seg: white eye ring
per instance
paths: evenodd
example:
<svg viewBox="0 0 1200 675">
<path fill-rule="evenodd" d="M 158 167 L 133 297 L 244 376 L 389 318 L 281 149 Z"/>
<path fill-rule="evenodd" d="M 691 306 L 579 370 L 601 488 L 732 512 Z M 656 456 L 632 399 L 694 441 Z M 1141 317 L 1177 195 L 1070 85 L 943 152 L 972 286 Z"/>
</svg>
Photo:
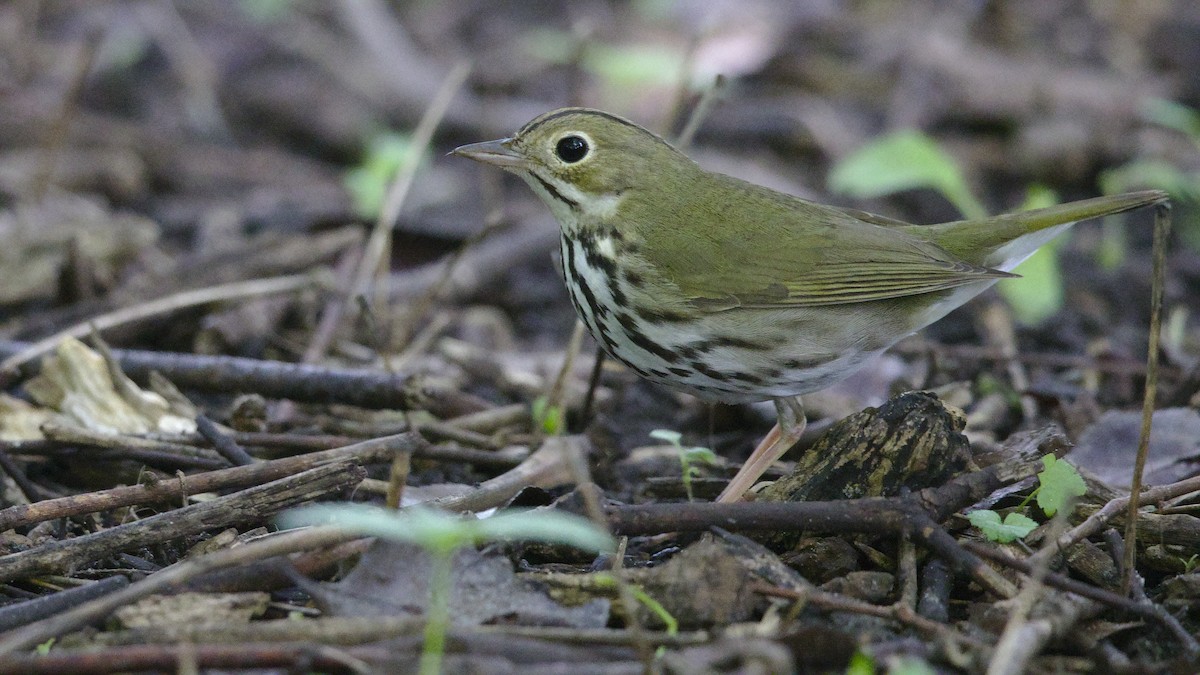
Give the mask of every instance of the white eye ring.
<svg viewBox="0 0 1200 675">
<path fill-rule="evenodd" d="M 554 151 L 555 157 L 564 164 L 575 164 L 581 162 L 589 156 L 594 146 L 590 137 L 581 132 L 571 131 L 560 137 L 555 144 Z"/>
</svg>

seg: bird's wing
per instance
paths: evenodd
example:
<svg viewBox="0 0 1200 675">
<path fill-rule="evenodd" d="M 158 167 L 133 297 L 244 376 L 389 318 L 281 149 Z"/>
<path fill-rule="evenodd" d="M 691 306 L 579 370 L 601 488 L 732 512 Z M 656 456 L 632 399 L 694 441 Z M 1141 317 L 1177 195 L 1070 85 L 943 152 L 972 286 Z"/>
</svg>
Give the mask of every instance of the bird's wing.
<svg viewBox="0 0 1200 675">
<path fill-rule="evenodd" d="M 647 255 L 698 309 L 720 311 L 737 307 L 774 308 L 842 305 L 925 294 L 1014 275 L 961 261 L 939 246 L 897 226 L 902 223 L 881 218 L 870 223 L 856 212 L 815 204 L 721 176 L 730 182 L 689 208 L 690 216 L 715 225 L 688 236 L 647 237 Z"/>
</svg>

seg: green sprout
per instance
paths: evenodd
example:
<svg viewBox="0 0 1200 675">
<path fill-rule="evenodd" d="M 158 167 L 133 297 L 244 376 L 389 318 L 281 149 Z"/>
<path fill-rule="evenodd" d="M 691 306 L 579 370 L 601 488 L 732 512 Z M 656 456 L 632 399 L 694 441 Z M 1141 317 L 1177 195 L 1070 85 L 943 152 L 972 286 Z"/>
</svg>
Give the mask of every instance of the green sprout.
<svg viewBox="0 0 1200 675">
<path fill-rule="evenodd" d="M 639 586 L 629 584 L 628 588 L 634 599 L 644 606 L 662 622 L 668 635 L 674 636 L 678 634 L 678 620 L 660 603 Z M 618 584 L 617 578 L 611 574 L 605 573 L 595 575 L 595 582 L 598 588 L 616 588 Z M 660 659 L 666 650 L 665 646 L 660 646 L 656 651 L 656 657 Z"/>
<path fill-rule="evenodd" d="M 1099 182 L 1104 194 L 1112 194 L 1150 187 L 1162 189 L 1169 193 L 1172 199 L 1182 207 L 1183 218 L 1176 214 L 1179 237 L 1194 250 L 1200 250 L 1200 221 L 1195 216 L 1195 210 L 1200 201 L 1200 171 L 1187 171 L 1168 161 L 1152 157 L 1139 157 L 1117 167 L 1104 171 L 1100 176 Z M 1200 111 L 1177 102 L 1159 98 L 1148 98 L 1140 107 L 1140 118 L 1147 123 L 1175 131 L 1200 149 Z M 1124 230 L 1115 225 L 1106 225 L 1101 249 L 1102 261 L 1113 267 L 1124 259 Z"/>
<path fill-rule="evenodd" d="M 1035 499 L 1046 517 L 1052 517 L 1069 506 L 1074 499 L 1085 494 L 1086 485 L 1082 477 L 1071 464 L 1052 455 L 1047 455 L 1042 458 L 1044 469 L 1037 474 L 1038 486 L 1017 508 L 1002 519 L 998 513 L 989 509 L 976 510 L 966 515 L 968 520 L 990 540 L 1002 543 L 1008 543 L 1025 537 L 1036 528 L 1037 522 L 1019 512 Z"/>
<path fill-rule="evenodd" d="M 351 197 L 356 213 L 365 218 L 376 218 L 383 205 L 390 183 L 402 167 L 413 161 L 420 161 L 422 157 L 415 152 L 410 135 L 391 132 L 382 132 L 369 139 L 361 164 L 347 172 L 344 178 L 344 184 Z"/>
<path fill-rule="evenodd" d="M 506 513 L 481 520 L 471 520 L 435 510 L 418 508 L 396 511 L 360 504 L 329 504 L 308 506 L 284 512 L 276 519 L 281 528 L 291 528 L 312 525 L 333 525 L 352 532 L 415 544 L 427 551 L 431 558 L 431 575 L 422 654 L 419 671 L 423 675 L 435 675 L 441 671 L 449 618 L 449 599 L 452 582 L 452 557 L 457 550 L 484 542 L 502 540 L 533 540 L 571 545 L 585 550 L 601 552 L 614 550 L 614 541 L 610 535 L 581 517 L 550 511 L 522 511 Z"/>
<path fill-rule="evenodd" d="M 560 406 L 549 404 L 549 399 L 545 396 L 539 396 L 531 403 L 531 414 L 535 428 L 548 436 L 553 436 L 561 434 L 565 428 L 565 410 Z"/>
<path fill-rule="evenodd" d="M 1038 505 L 1048 517 L 1052 517 L 1059 511 L 1069 506 L 1070 502 L 1086 493 L 1086 485 L 1082 477 L 1072 465 L 1052 455 L 1047 455 L 1042 458 L 1044 469 L 1037 474 L 1039 486 L 1030 497 L 1036 495 Z"/>
<path fill-rule="evenodd" d="M 873 657 L 865 652 L 858 650 L 851 657 L 845 671 L 845 675 L 875 675 L 876 671 L 876 664 Z"/>
<path fill-rule="evenodd" d="M 1013 271 L 1021 277 L 1010 279 L 1002 279 L 997 285 L 997 291 L 1008 303 L 1017 321 L 1022 324 L 1032 326 L 1040 324 L 1058 312 L 1065 303 L 1063 275 L 1059 261 L 1058 252 L 1065 240 L 1058 238 L 1039 248 Z M 1057 193 L 1042 184 L 1034 184 L 1028 187 L 1025 200 L 1018 210 L 1022 211 L 1051 206 L 1059 202 Z"/>
<path fill-rule="evenodd" d="M 700 475 L 699 462 L 711 466 L 719 464 L 719 460 L 711 449 L 699 446 L 685 447 L 681 444 L 682 434 L 676 431 L 664 429 L 655 429 L 648 434 L 652 438 L 664 441 L 675 447 L 682 468 L 682 482 L 689 502 L 693 500 L 692 480 Z"/>
<path fill-rule="evenodd" d="M 1006 515 L 1003 520 L 996 511 L 988 509 L 981 509 L 969 513 L 967 517 L 971 524 L 980 530 L 989 540 L 1000 543 L 1009 543 L 1017 539 L 1022 539 L 1037 527 L 1037 522 L 1022 514 L 1014 511 Z"/>
<path fill-rule="evenodd" d="M 939 192 L 967 218 L 976 219 L 987 217 L 987 211 L 969 188 L 962 172 L 953 159 L 940 148 L 932 138 L 919 131 L 907 130 L 895 132 L 874 140 L 838 162 L 829 175 L 829 186 L 832 191 L 860 199 L 880 197 L 911 189 L 928 188 Z"/>
</svg>

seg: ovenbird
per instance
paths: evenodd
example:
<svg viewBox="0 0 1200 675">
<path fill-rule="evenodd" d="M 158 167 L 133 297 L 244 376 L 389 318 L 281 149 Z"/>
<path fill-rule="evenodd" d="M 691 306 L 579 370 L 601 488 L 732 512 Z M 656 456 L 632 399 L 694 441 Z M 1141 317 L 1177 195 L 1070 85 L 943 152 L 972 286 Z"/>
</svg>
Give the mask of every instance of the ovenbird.
<svg viewBox="0 0 1200 675">
<path fill-rule="evenodd" d="M 462 146 L 452 152 L 518 174 L 547 204 L 561 225 L 562 271 L 574 307 L 594 338 L 610 354 L 647 379 L 706 399 L 727 402 L 774 400 L 779 421 L 717 500 L 736 501 L 777 458 L 798 440 L 806 419 L 798 396 L 836 383 L 905 336 L 937 320 L 1004 277 L 1025 258 L 1076 221 L 1122 212 L 1165 200 L 1165 192 L 1147 191 L 1098 198 L 1008 215 L 919 226 L 855 210 L 822 205 L 704 169 L 655 134 L 621 117 L 593 109 L 567 108 L 540 115 L 509 138 Z"/>
</svg>

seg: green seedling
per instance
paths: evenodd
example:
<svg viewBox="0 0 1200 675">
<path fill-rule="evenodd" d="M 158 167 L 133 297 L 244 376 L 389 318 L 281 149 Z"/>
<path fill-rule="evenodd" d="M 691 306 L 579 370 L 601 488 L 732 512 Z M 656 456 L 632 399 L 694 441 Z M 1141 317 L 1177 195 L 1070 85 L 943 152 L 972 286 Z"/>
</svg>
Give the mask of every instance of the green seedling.
<svg viewBox="0 0 1200 675">
<path fill-rule="evenodd" d="M 422 675 L 436 675 L 441 669 L 449 620 L 449 603 L 453 554 L 459 549 L 488 541 L 533 540 L 570 545 L 581 549 L 602 552 L 614 550 L 614 541 L 610 535 L 583 518 L 553 511 L 525 511 L 506 513 L 481 520 L 471 520 L 429 509 L 414 508 L 398 512 L 377 507 L 357 504 L 315 505 L 283 512 L 277 520 L 281 528 L 289 528 L 313 525 L 332 525 L 352 532 L 415 544 L 427 551 L 431 558 L 431 579 L 422 653 L 419 671 Z"/>
<path fill-rule="evenodd" d="M 664 441 L 675 447 L 681 464 L 683 485 L 689 502 L 693 500 L 692 480 L 700 475 L 699 462 L 712 466 L 720 463 L 714 452 L 708 448 L 699 446 L 685 447 L 681 444 L 682 434 L 672 430 L 658 429 L 650 432 L 650 437 L 655 439 Z"/>
<path fill-rule="evenodd" d="M 678 635 L 678 621 L 662 604 L 647 593 L 640 587 L 629 583 L 628 588 L 634 599 L 643 605 L 663 623 L 667 634 L 673 636 Z M 602 573 L 595 576 L 595 582 L 599 588 L 616 588 L 618 583 L 617 578 L 610 574 Z M 656 657 L 660 658 L 665 652 L 665 646 L 660 646 L 656 651 Z"/>
<path fill-rule="evenodd" d="M 1047 455 L 1042 458 L 1044 469 L 1037 475 L 1039 486 L 1031 496 L 1036 495 L 1037 503 L 1047 517 L 1052 517 L 1059 511 L 1068 507 L 1072 501 L 1086 493 L 1086 485 L 1082 477 L 1072 465 L 1052 455 Z"/>
<path fill-rule="evenodd" d="M 1047 455 L 1042 458 L 1044 469 L 1037 474 L 1038 486 L 1017 508 L 1002 519 L 998 513 L 989 509 L 977 510 L 967 514 L 967 519 L 991 541 L 1006 543 L 1023 538 L 1036 528 L 1037 522 L 1020 513 L 1034 498 L 1046 517 L 1051 517 L 1070 506 L 1074 499 L 1085 494 L 1086 485 L 1082 477 L 1072 465 L 1052 455 Z"/>
<path fill-rule="evenodd" d="M 927 188 L 939 192 L 969 220 L 987 217 L 987 211 L 968 187 L 962 171 L 953 160 L 928 136 L 918 131 L 908 130 L 895 132 L 874 140 L 838 162 L 830 173 L 829 186 L 832 191 L 857 198 L 876 198 L 907 190 Z"/>
<path fill-rule="evenodd" d="M 1185 216 L 1177 217 L 1179 237 L 1194 250 L 1200 250 L 1200 223 L 1195 216 L 1195 210 L 1200 201 L 1200 171 L 1187 171 L 1166 160 L 1150 157 L 1142 157 L 1101 173 L 1099 183 L 1105 194 L 1116 194 L 1123 191 L 1151 187 L 1166 190 Z M 1140 116 L 1145 122 L 1177 132 L 1200 149 L 1200 111 L 1171 100 L 1150 97 L 1141 105 Z M 1121 226 L 1107 219 L 1100 253 L 1102 262 L 1111 267 L 1119 265 L 1124 259 L 1125 232 Z"/>
<path fill-rule="evenodd" d="M 616 90 L 639 90 L 649 86 L 669 87 L 676 84 L 684 61 L 684 53 L 655 44 L 635 44 L 613 45 L 593 41 L 565 31 L 550 29 L 536 29 L 527 33 L 522 46 L 531 57 L 560 65 L 578 64 L 583 70 L 596 77 L 609 88 Z"/>
<path fill-rule="evenodd" d="M 860 650 L 852 655 L 845 671 L 845 675 L 875 675 L 876 671 L 876 664 L 874 658 L 870 655 Z"/>
<path fill-rule="evenodd" d="M 1065 303 L 1063 278 L 1058 252 L 1066 239 L 1058 238 L 1037 250 L 1013 271 L 1021 277 L 1001 280 L 996 287 L 1001 296 L 1005 298 L 1017 321 L 1024 325 L 1035 326 L 1055 315 Z M 1025 200 L 1018 210 L 1022 211 L 1051 206 L 1059 202 L 1057 194 L 1045 185 L 1035 184 L 1028 187 Z"/>
<path fill-rule="evenodd" d="M 531 414 L 534 427 L 549 437 L 561 434 L 565 427 L 565 412 L 560 406 L 550 405 L 547 397 L 539 396 L 531 403 Z"/>
<path fill-rule="evenodd" d="M 347 172 L 344 178 L 344 184 L 351 197 L 356 213 L 365 218 L 376 218 L 382 207 L 390 184 L 399 171 L 410 162 L 420 161 L 421 157 L 414 149 L 410 135 L 391 132 L 382 132 L 369 139 L 362 163 Z"/>
<path fill-rule="evenodd" d="M 987 509 L 972 511 L 966 516 L 972 525 L 978 528 L 989 540 L 1000 543 L 1009 543 L 1017 539 L 1022 539 L 1037 527 L 1037 522 L 1020 513 L 1014 511 L 1006 515 L 1002 520 L 1000 515 L 993 510 Z"/>
</svg>

